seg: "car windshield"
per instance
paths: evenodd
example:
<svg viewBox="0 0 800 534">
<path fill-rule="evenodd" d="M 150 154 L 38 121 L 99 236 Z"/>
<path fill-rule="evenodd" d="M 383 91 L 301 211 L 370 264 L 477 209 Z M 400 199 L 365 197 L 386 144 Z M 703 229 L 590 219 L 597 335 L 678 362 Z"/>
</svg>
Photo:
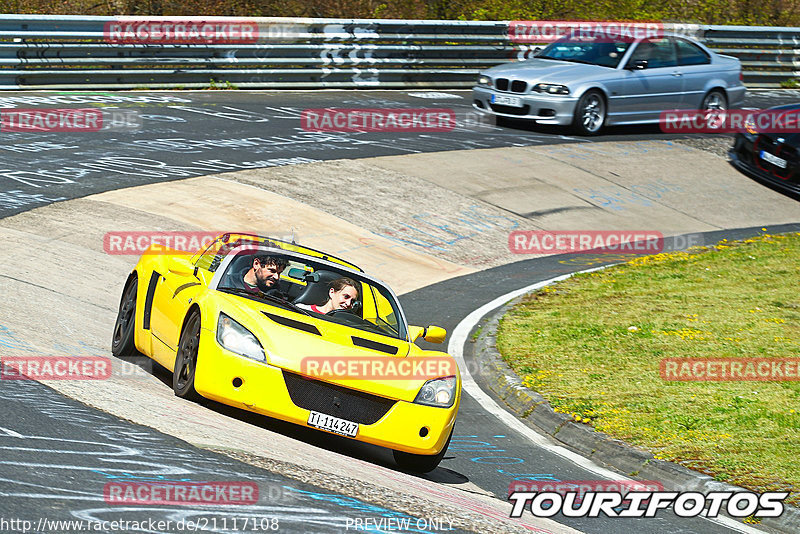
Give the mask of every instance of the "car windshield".
<svg viewBox="0 0 800 534">
<path fill-rule="evenodd" d="M 563 39 L 549 45 L 534 57 L 541 59 L 550 59 L 578 63 L 589 64 L 613 68 L 617 66 L 632 42 L 622 40 L 614 42 L 593 40 Z"/>
<path fill-rule="evenodd" d="M 223 267 L 225 272 L 215 274 L 219 279 L 217 290 L 241 296 L 323 320 L 398 339 L 406 339 L 407 333 L 398 302 L 389 289 L 377 282 L 348 269 L 336 266 L 290 251 L 274 247 L 266 247 L 261 244 L 245 244 L 230 243 L 220 246 L 213 245 L 194 258 L 197 268 L 216 272 Z M 243 283 L 243 278 L 253 265 L 255 256 L 267 255 L 285 260 L 287 265 L 280 275 L 277 291 L 270 290 L 266 293 L 248 290 Z M 328 299 L 331 282 L 341 278 L 348 278 L 355 282 L 358 295 L 352 307 L 346 310 L 335 310 L 327 314 L 317 313 L 312 306 L 322 308 Z"/>
</svg>

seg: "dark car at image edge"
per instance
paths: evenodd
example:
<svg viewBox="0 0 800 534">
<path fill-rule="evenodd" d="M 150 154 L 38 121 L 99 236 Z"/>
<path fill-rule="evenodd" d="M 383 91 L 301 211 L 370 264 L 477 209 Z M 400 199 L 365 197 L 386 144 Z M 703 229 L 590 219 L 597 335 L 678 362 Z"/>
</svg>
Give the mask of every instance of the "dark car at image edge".
<svg viewBox="0 0 800 534">
<path fill-rule="evenodd" d="M 730 163 L 742 173 L 800 200 L 800 132 L 780 132 L 758 131 L 754 120 L 748 120 L 743 131 L 736 134 L 733 147 L 729 151 Z M 773 113 L 777 110 L 800 113 L 800 102 L 771 108 L 765 110 Z"/>
</svg>

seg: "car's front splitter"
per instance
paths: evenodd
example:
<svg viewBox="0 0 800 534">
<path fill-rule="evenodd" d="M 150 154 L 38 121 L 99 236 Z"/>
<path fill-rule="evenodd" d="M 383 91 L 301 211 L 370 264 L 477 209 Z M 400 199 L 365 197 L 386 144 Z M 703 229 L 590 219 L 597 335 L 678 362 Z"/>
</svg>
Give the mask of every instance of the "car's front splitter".
<svg viewBox="0 0 800 534">
<path fill-rule="evenodd" d="M 215 332 L 203 328 L 201 332 L 200 347 L 195 377 L 195 388 L 199 394 L 211 400 L 308 427 L 309 410 L 298 406 L 293 402 L 284 377 L 284 371 L 277 367 L 238 356 L 222 348 L 216 343 Z M 354 439 L 405 452 L 424 455 L 435 455 L 443 448 L 454 424 L 460 398 L 460 393 L 451 409 L 434 407 L 397 400 L 378 421 L 371 424 L 360 424 L 358 432 Z M 332 405 L 329 410 L 319 412 L 348 420 L 348 414 L 340 412 Z"/>
</svg>

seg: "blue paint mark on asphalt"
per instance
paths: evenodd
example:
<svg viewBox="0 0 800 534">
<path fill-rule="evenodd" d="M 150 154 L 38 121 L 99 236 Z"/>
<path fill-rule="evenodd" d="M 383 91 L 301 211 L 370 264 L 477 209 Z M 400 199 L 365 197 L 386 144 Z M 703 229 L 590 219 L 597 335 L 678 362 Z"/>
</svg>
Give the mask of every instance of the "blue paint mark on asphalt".
<svg viewBox="0 0 800 534">
<path fill-rule="evenodd" d="M 679 192 L 683 192 L 684 188 L 678 184 L 666 182 L 661 178 L 657 181 L 631 185 L 630 189 L 619 186 L 614 186 L 598 189 L 589 188 L 589 189 L 576 188 L 572 190 L 579 196 L 590 199 L 602 207 L 607 207 L 614 210 L 624 210 L 630 205 L 646 207 L 654 206 L 653 200 L 662 198 L 663 194 Z"/>
<path fill-rule="evenodd" d="M 474 205 L 460 211 L 454 218 L 425 212 L 412 215 L 413 222 L 404 223 L 392 228 L 383 228 L 379 231 L 374 232 L 396 242 L 414 245 L 431 250 L 446 251 L 448 246 L 464 239 L 470 239 L 488 230 L 511 230 L 519 226 L 518 222 L 512 218 L 491 211 L 487 211 L 480 206 Z"/>
<path fill-rule="evenodd" d="M 3 325 L 0 325 L 0 347 L 3 347 L 16 350 L 39 353 L 40 351 L 35 348 L 24 341 L 17 338 L 13 332 L 7 327 Z"/>
<path fill-rule="evenodd" d="M 551 473 L 528 473 L 523 465 L 527 461 L 523 458 L 503 456 L 490 456 L 485 453 L 499 453 L 507 451 L 498 447 L 490 440 L 509 437 L 505 435 L 496 435 L 485 438 L 487 440 L 468 439 L 479 437 L 476 435 L 455 435 L 448 450 L 458 453 L 466 453 L 472 462 L 487 465 L 493 465 L 497 466 L 496 472 L 509 477 L 509 485 L 515 481 L 558 481 L 562 480 Z M 507 470 L 505 468 L 513 465 L 518 467 Z M 481 452 L 480 456 L 471 456 Z"/>
<path fill-rule="evenodd" d="M 470 460 L 476 463 L 481 463 L 497 465 L 503 465 L 520 464 L 525 462 L 525 460 L 521 458 L 515 457 L 491 456 L 487 457 L 474 457 Z"/>
</svg>

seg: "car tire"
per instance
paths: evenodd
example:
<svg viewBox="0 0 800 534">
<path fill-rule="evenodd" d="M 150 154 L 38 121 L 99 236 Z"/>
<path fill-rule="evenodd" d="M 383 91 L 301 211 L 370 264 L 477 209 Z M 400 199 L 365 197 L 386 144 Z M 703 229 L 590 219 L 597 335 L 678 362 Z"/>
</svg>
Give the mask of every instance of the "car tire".
<svg viewBox="0 0 800 534">
<path fill-rule="evenodd" d="M 427 473 L 434 470 L 439 464 L 443 458 L 449 446 L 452 436 L 452 431 L 441 451 L 435 455 L 421 455 L 394 450 L 392 451 L 395 461 L 401 469 L 414 473 L 421 474 Z"/>
<path fill-rule="evenodd" d="M 728 106 L 727 98 L 722 90 L 715 89 L 708 92 L 703 98 L 700 109 L 701 111 L 714 110 L 727 110 Z"/>
<path fill-rule="evenodd" d="M 135 317 L 138 287 L 138 278 L 135 274 L 129 280 L 124 289 L 114 327 L 112 339 L 112 353 L 114 357 L 131 356 L 139 354 L 135 346 L 134 336 L 135 332 Z"/>
<path fill-rule="evenodd" d="M 503 116 L 495 115 L 495 126 L 502 127 L 513 127 L 513 119 Z"/>
<path fill-rule="evenodd" d="M 602 129 L 605 124 L 607 116 L 607 108 L 605 100 L 601 92 L 597 90 L 589 90 L 582 95 L 577 104 L 574 112 L 572 128 L 579 135 L 588 136 L 597 135 Z"/>
<path fill-rule="evenodd" d="M 193 312 L 188 318 L 181 333 L 175 363 L 173 375 L 173 389 L 176 396 L 189 400 L 200 400 L 201 396 L 196 391 L 194 387 L 194 381 L 197 363 L 197 358 L 199 350 L 199 341 L 201 321 L 199 313 Z"/>
</svg>

